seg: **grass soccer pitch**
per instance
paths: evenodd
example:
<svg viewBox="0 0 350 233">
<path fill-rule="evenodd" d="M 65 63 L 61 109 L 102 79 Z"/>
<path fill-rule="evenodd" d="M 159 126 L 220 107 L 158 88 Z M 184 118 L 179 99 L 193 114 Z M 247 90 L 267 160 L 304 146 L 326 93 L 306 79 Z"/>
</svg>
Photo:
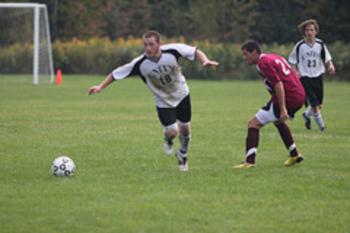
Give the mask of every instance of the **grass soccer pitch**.
<svg viewBox="0 0 350 233">
<path fill-rule="evenodd" d="M 271 124 L 262 129 L 257 159 L 257 168 L 249 170 L 235 170 L 231 167 L 243 161 L 247 122 L 270 98 L 262 82 L 224 81 L 189 81 L 193 108 L 192 125 L 193 132 L 189 156 L 189 173 L 179 173 L 175 157 L 164 156 L 162 149 L 163 137 L 151 94 L 138 78 L 115 82 L 99 95 L 87 96 L 87 89 L 105 78 L 100 76 L 64 76 L 62 86 L 38 86 L 2 80 L 0 87 L 0 183 L 0 220 L 1 232 L 7 233 L 46 232 L 84 233 L 147 232 L 192 232 L 199 233 L 227 232 L 258 233 L 283 232 L 344 233 L 350 231 L 350 113 L 349 105 L 350 83 L 326 82 L 323 114 L 327 127 L 326 132 L 320 133 L 313 121 L 313 128 L 310 132 L 304 128 L 300 110 L 295 120 L 289 122 L 296 143 L 305 160 L 302 164 L 289 168 L 282 166 L 288 154 L 276 130 Z M 62 154 L 70 156 L 78 166 L 74 177 L 64 178 L 54 177 L 50 172 L 50 166 L 55 157 Z"/>
</svg>

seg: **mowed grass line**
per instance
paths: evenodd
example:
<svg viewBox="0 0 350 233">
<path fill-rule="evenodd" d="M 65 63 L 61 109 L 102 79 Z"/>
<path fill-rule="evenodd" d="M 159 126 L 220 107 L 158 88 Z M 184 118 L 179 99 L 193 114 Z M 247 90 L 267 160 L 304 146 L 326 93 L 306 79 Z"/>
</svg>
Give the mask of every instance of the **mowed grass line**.
<svg viewBox="0 0 350 233">
<path fill-rule="evenodd" d="M 174 156 L 168 157 L 162 154 L 162 129 L 158 122 L 152 97 L 142 82 L 136 78 L 115 83 L 99 95 L 88 97 L 86 88 L 104 79 L 100 76 L 64 76 L 63 86 L 34 86 L 2 81 L 0 88 L 0 159 L 1 188 L 0 193 L 0 218 L 1 232 L 173 232 L 349 232 L 350 184 L 350 114 L 347 104 L 350 91 L 350 83 L 327 82 L 323 113 L 328 129 L 323 134 L 314 128 L 310 131 L 304 130 L 300 111 L 295 120 L 289 123 L 300 151 L 306 159 L 303 165 L 291 168 L 282 167 L 287 154 L 277 132 L 271 124 L 262 130 L 256 170 L 234 171 L 231 166 L 243 160 L 247 121 L 269 98 L 262 82 L 233 82 L 189 81 L 193 110 L 193 137 L 189 157 L 190 172 L 180 174 Z M 51 161 L 60 154 L 65 154 L 73 158 L 77 165 L 76 176 L 69 178 L 57 178 L 50 174 Z"/>
</svg>

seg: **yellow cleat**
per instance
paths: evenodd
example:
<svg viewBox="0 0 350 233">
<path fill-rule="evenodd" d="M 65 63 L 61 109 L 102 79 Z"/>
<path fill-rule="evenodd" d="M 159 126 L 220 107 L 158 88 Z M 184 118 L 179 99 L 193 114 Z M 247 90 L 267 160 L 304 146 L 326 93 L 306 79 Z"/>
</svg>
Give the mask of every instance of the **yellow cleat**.
<svg viewBox="0 0 350 233">
<path fill-rule="evenodd" d="M 244 162 L 240 164 L 232 167 L 235 169 L 246 169 L 255 168 L 255 164 L 247 163 L 248 162 Z"/>
<path fill-rule="evenodd" d="M 301 163 L 304 159 L 302 155 L 300 155 L 293 157 L 289 157 L 284 163 L 284 165 L 288 167 L 291 166 L 292 166 L 298 163 Z"/>
</svg>

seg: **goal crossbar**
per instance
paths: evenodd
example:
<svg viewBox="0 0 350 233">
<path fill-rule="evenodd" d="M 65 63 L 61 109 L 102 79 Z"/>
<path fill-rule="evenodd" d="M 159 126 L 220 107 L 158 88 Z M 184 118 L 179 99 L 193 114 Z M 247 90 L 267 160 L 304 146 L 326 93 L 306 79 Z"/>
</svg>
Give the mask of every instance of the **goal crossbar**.
<svg viewBox="0 0 350 233">
<path fill-rule="evenodd" d="M 45 4 L 33 3 L 0 3 L 0 7 L 7 8 L 29 8 L 42 7 L 46 7 L 46 5 Z"/>
</svg>

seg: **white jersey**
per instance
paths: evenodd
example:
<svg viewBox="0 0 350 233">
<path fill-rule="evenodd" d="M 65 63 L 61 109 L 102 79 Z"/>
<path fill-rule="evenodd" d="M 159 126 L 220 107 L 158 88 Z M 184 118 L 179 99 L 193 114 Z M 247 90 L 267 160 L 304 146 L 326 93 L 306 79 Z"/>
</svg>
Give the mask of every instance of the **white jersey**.
<svg viewBox="0 0 350 233">
<path fill-rule="evenodd" d="M 189 93 L 189 89 L 184 76 L 181 71 L 181 67 L 178 63 L 178 58 L 183 57 L 192 61 L 196 56 L 196 48 L 185 44 L 168 44 L 160 46 L 161 55 L 157 62 L 147 58 L 145 54 L 142 55 L 136 58 L 129 63 L 119 67 L 112 71 L 112 75 L 115 80 L 120 80 L 135 75 L 139 75 L 151 91 L 153 94 L 156 105 L 161 108 L 172 108 L 177 106 Z"/>
<path fill-rule="evenodd" d="M 307 44 L 304 40 L 299 41 L 294 47 L 289 57 L 289 63 L 294 64 L 292 65 L 297 65 L 299 73 L 303 77 L 315 78 L 325 73 L 326 70 L 325 65 L 328 62 L 332 60 L 332 58 L 326 46 L 322 40 L 316 39 L 315 43 L 312 45 Z"/>
</svg>

